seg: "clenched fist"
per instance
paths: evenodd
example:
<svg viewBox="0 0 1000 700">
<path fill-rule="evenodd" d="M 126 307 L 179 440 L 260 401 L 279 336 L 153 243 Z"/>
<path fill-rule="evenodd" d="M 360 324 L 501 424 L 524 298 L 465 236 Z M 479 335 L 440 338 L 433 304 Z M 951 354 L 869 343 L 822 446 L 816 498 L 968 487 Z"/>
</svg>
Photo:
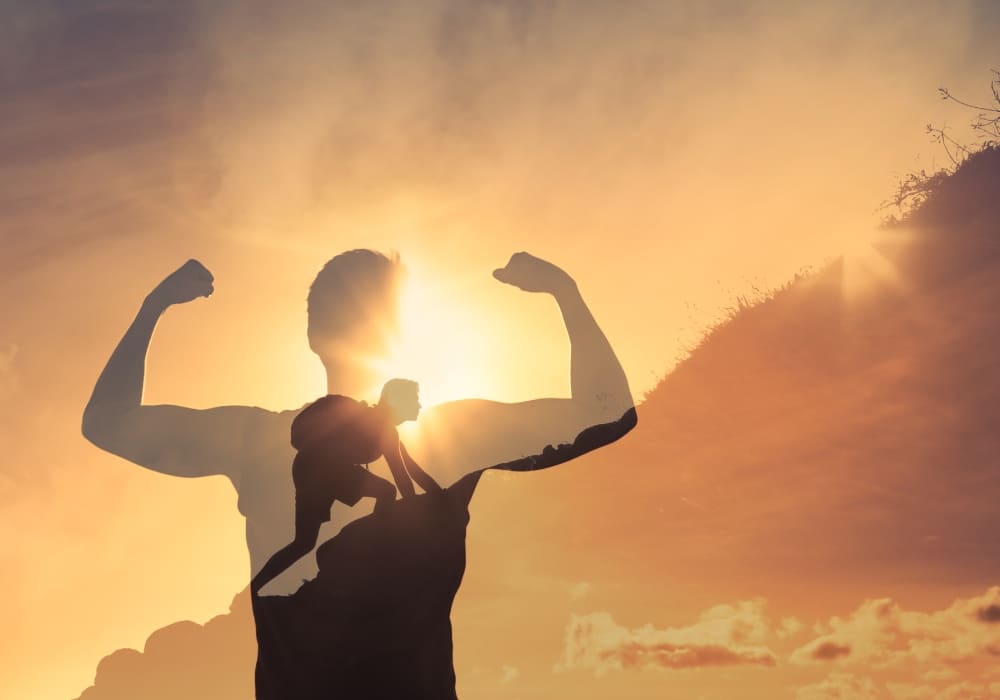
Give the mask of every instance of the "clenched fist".
<svg viewBox="0 0 1000 700">
<path fill-rule="evenodd" d="M 524 291 L 550 293 L 555 294 L 572 288 L 575 283 L 573 279 L 562 269 L 551 263 L 525 252 L 519 252 L 512 255 L 506 266 L 494 271 L 493 275 L 497 280 L 516 287 Z"/>
<path fill-rule="evenodd" d="M 199 297 L 209 297 L 213 291 L 213 276 L 198 260 L 190 259 L 179 268 L 164 279 L 153 291 L 150 296 L 164 305 L 169 305 L 185 303 Z"/>
</svg>

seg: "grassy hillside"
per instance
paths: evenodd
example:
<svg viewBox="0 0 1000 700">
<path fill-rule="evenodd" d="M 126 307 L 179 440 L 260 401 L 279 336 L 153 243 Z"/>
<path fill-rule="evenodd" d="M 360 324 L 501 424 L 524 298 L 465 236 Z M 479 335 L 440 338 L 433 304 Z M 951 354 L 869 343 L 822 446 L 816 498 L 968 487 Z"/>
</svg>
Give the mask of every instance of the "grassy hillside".
<svg viewBox="0 0 1000 700">
<path fill-rule="evenodd" d="M 1000 424 L 1000 149 L 987 149 L 974 156 L 936 188 L 920 208 L 885 230 L 878 265 L 891 273 L 873 276 L 857 294 L 844 284 L 865 274 L 858 261 L 839 260 L 814 274 L 798 278 L 759 304 L 741 308 L 716 328 L 641 404 L 639 427 L 623 441 L 559 472 L 538 476 L 534 482 L 503 482 L 503 512 L 526 502 L 552 504 L 529 527 L 555 528 L 571 540 L 619 552 L 621 566 L 655 566 L 650 557 L 742 577 L 764 568 L 786 567 L 801 575 L 828 577 L 865 570 L 876 581 L 917 575 L 979 581 L 1000 579 Z M 582 525 L 569 517 L 570 509 L 588 513 Z"/>
</svg>

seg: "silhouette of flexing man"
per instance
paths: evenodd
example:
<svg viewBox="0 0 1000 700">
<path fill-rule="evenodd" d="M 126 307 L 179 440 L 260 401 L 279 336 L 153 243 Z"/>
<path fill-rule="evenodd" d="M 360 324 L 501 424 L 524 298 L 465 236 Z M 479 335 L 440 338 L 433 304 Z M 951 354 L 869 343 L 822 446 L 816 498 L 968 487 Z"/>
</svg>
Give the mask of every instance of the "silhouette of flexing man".
<svg viewBox="0 0 1000 700">
<path fill-rule="evenodd" d="M 189 477 L 224 474 L 238 492 L 237 508 L 244 515 L 252 576 L 258 574 L 272 554 L 294 539 L 294 485 L 287 466 L 294 455 L 287 436 L 297 409 L 277 412 L 251 406 L 224 406 L 205 409 L 145 404 L 142 399 L 146 355 L 156 324 L 167 309 L 212 294 L 214 278 L 202 264 L 191 259 L 150 291 L 101 373 L 83 415 L 82 432 L 94 444 L 133 463 L 166 474 Z M 539 398 L 516 404 L 474 399 L 454 401 L 424 410 L 418 423 L 421 440 L 412 446 L 418 461 L 428 466 L 437 482 L 447 487 L 475 469 L 541 452 L 546 445 L 571 442 L 586 427 L 617 420 L 634 406 L 626 377 L 608 341 L 591 314 L 573 279 L 557 266 L 526 253 L 516 253 L 493 277 L 522 290 L 547 295 L 556 300 L 570 340 L 570 398 Z M 353 250 L 334 257 L 321 270 L 310 288 L 307 301 L 308 341 L 326 368 L 328 393 L 363 397 L 375 383 L 370 359 L 386 354 L 397 321 L 397 294 L 402 268 L 398 259 L 368 250 Z M 302 557 L 267 587 L 274 594 L 291 593 L 317 572 L 314 558 Z M 325 541 L 349 521 L 367 514 L 364 508 L 337 509 L 319 537 Z"/>
<path fill-rule="evenodd" d="M 374 408 L 340 395 L 328 395 L 307 406 L 294 420 L 291 427 L 291 443 L 298 451 L 293 462 L 292 473 L 295 490 L 295 539 L 272 556 L 251 583 L 251 590 L 255 593 L 315 546 L 322 523 L 329 520 L 334 501 L 338 500 L 352 507 L 364 496 L 376 498 L 376 513 L 395 499 L 396 489 L 390 482 L 372 473 L 364 466 L 384 456 L 400 492 L 405 498 L 416 495 L 411 477 L 428 493 L 441 491 L 440 487 L 412 458 L 399 438 L 396 426 L 406 421 L 417 419 L 420 407 L 417 383 L 407 379 L 391 379 L 383 387 L 379 402 Z"/>
</svg>

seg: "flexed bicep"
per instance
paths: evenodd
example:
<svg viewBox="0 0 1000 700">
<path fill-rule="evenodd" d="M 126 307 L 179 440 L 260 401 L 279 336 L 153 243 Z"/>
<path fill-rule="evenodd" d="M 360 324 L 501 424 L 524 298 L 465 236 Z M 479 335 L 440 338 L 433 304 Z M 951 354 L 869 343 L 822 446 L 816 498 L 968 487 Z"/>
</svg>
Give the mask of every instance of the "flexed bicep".
<svg viewBox="0 0 1000 700">
<path fill-rule="evenodd" d="M 142 401 L 146 357 L 154 329 L 163 314 L 169 307 L 212 295 L 214 278 L 204 265 L 192 258 L 167 276 L 147 295 L 136 316 L 119 341 L 98 378 L 82 417 L 82 434 L 96 446 L 150 469 L 180 476 L 197 476 L 226 473 L 232 476 L 247 442 L 268 431 L 266 426 L 277 425 L 273 413 L 258 408 L 230 406 L 202 410 L 170 405 L 144 405 Z"/>
<path fill-rule="evenodd" d="M 551 295 L 558 305 L 570 344 L 570 398 L 540 398 L 518 403 L 504 403 L 479 399 L 460 400 L 429 408 L 420 418 L 415 442 L 411 446 L 440 484 L 451 485 L 479 470 L 536 456 L 522 464 L 553 466 L 585 452 L 584 445 L 605 444 L 631 429 L 635 423 L 634 402 L 625 373 L 613 349 L 584 300 L 574 279 L 558 266 L 525 252 L 513 254 L 506 266 L 493 272 L 495 279 L 523 291 Z M 561 444 L 574 448 L 558 450 Z"/>
</svg>

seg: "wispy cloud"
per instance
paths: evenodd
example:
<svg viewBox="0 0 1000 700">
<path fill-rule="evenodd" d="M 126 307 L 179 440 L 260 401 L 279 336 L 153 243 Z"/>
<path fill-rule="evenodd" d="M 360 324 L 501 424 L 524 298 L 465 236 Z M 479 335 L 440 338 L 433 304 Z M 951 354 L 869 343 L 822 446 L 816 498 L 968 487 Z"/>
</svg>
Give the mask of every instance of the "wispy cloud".
<svg viewBox="0 0 1000 700">
<path fill-rule="evenodd" d="M 689 626 L 658 629 L 649 624 L 637 629 L 629 629 L 615 622 L 610 613 L 597 612 L 581 616 L 573 616 L 567 628 L 563 657 L 555 670 L 589 669 L 601 675 L 609 671 L 648 668 L 678 669 L 732 665 L 752 665 L 773 666 L 778 662 L 775 653 L 762 643 L 771 631 L 771 625 L 763 614 L 764 601 L 755 600 L 716 606 L 703 613 L 695 624 Z"/>
</svg>

